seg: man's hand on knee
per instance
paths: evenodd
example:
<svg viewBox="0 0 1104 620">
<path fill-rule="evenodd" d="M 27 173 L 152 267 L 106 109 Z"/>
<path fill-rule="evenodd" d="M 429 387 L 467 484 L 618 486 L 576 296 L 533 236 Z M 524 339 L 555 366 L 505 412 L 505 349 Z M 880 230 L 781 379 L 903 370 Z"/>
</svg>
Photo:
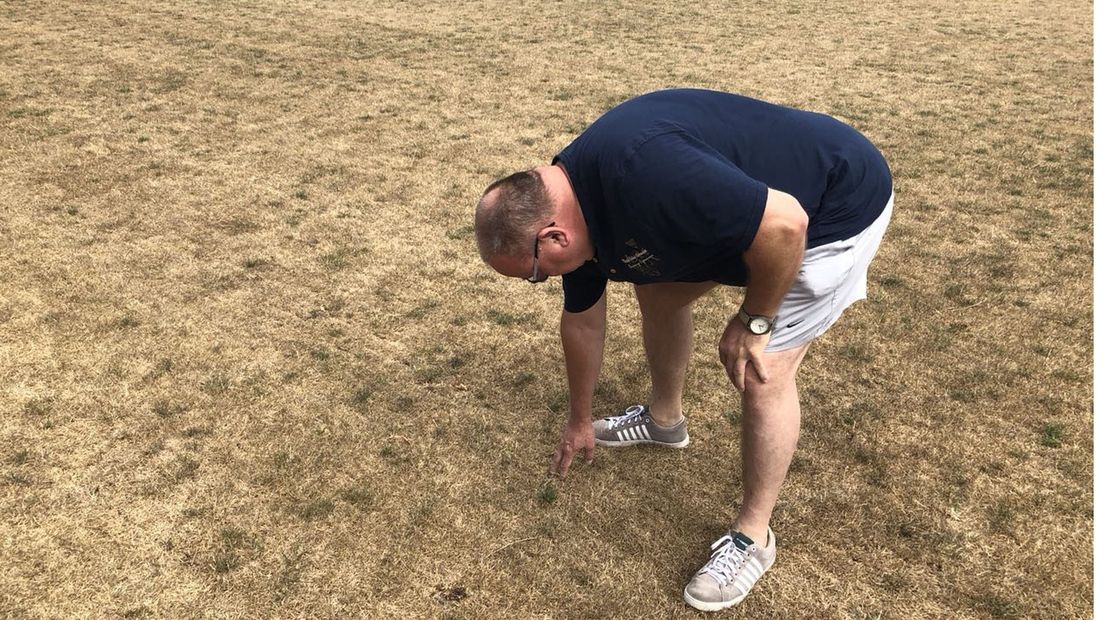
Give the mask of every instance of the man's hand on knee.
<svg viewBox="0 0 1104 620">
<path fill-rule="evenodd" d="M 758 335 L 752 334 L 739 318 L 733 317 L 727 326 L 718 345 L 720 360 L 734 386 L 742 393 L 745 389 L 745 379 L 749 365 L 753 368 L 760 381 L 765 383 L 769 380 L 763 358 L 765 348 L 769 339 L 769 334 Z"/>
</svg>

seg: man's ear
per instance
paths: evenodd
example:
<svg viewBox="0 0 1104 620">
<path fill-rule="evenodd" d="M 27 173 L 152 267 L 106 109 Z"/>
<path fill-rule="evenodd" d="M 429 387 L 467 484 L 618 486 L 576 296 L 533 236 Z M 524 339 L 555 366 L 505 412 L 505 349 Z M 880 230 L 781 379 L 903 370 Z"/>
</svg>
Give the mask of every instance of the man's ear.
<svg viewBox="0 0 1104 620">
<path fill-rule="evenodd" d="M 568 247 L 571 243 L 571 239 L 566 229 L 559 227 L 554 227 L 550 236 L 554 243 L 563 248 Z"/>
</svg>

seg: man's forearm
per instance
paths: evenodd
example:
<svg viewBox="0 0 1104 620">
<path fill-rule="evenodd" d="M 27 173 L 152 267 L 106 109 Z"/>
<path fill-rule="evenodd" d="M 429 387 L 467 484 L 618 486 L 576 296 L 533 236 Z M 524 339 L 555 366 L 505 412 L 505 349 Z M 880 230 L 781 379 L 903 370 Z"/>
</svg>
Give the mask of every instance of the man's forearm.
<svg viewBox="0 0 1104 620">
<path fill-rule="evenodd" d="M 570 418 L 574 421 L 590 421 L 593 395 L 600 371 L 604 349 L 605 327 L 605 294 L 600 301 L 592 308 L 582 313 L 563 313 L 560 326 L 570 398 Z"/>
</svg>

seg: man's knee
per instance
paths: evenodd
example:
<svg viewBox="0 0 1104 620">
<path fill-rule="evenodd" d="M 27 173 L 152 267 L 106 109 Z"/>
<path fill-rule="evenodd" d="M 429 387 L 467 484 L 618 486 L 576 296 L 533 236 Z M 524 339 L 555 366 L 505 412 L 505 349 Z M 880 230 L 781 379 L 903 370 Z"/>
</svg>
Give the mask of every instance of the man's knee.
<svg viewBox="0 0 1104 620">
<path fill-rule="evenodd" d="M 792 376 L 779 376 L 778 372 L 773 375 L 768 374 L 768 381 L 763 381 L 757 372 L 749 364 L 745 378 L 745 386 L 744 399 L 762 400 L 775 398 L 791 390 L 796 390 L 796 379 Z"/>
<path fill-rule="evenodd" d="M 763 363 L 768 380 L 764 381 L 750 363 L 745 376 L 745 384 L 746 396 L 754 398 L 768 398 L 792 390 L 796 391 L 796 375 L 810 342 L 790 350 L 765 353 L 763 357 Z"/>
</svg>

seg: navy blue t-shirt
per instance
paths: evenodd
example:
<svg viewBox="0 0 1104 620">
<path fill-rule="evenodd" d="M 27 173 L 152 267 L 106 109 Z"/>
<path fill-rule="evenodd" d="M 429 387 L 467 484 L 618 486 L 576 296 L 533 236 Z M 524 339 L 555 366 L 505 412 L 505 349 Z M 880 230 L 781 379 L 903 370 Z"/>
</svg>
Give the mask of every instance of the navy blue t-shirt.
<svg viewBox="0 0 1104 620">
<path fill-rule="evenodd" d="M 599 300 L 608 280 L 638 283 L 715 281 L 736 286 L 746 285 L 747 271 L 742 256 L 755 237 L 765 206 L 768 187 L 794 195 L 809 216 L 808 248 L 855 236 L 875 221 L 885 207 L 892 192 L 890 171 L 880 152 L 857 131 L 827 115 L 793 109 L 727 93 L 690 89 L 657 91 L 626 101 L 604 114 L 552 160 L 564 166 L 583 213 L 597 258 L 563 277 L 565 311 L 582 312 Z"/>
</svg>

